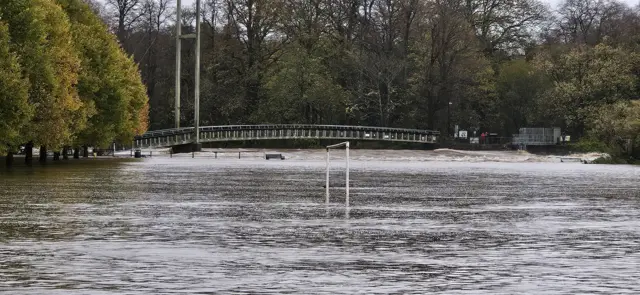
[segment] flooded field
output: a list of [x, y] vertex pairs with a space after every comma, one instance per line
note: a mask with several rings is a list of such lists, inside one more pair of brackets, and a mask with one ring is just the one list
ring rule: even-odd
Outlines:
[[324, 151], [283, 151], [288, 160], [264, 160], [264, 151], [246, 150], [239, 155], [235, 149], [212, 156], [210, 152], [169, 158], [165, 156], [134, 160], [85, 160], [0, 170], [0, 294], [331, 294], [640, 294], [640, 171], [640, 167], [560, 163], [553, 158], [502, 152], [482, 153], [352, 150], [350, 208], [344, 207], [344, 164], [342, 151], [334, 151], [331, 204], [324, 205]]

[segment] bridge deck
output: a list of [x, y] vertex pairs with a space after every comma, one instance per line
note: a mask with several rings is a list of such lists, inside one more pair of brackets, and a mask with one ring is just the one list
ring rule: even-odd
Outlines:
[[[363, 126], [324, 125], [229, 125], [225, 126], [208, 126], [200, 127], [200, 142], [217, 142], [284, 139], [332, 139], [365, 140], [401, 142], [434, 143], [439, 133], [436, 131], [413, 129], [379, 127]], [[187, 144], [195, 142], [195, 135], [193, 126], [184, 128], [150, 131], [134, 139], [137, 148], [166, 147]]]

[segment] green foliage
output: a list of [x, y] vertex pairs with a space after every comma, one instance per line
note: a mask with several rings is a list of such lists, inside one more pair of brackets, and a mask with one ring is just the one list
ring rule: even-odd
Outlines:
[[304, 122], [320, 124], [334, 122], [340, 119], [345, 112], [347, 93], [340, 87], [333, 82], [320, 57], [311, 55], [298, 45], [290, 45], [282, 57], [278, 66], [270, 77], [266, 84], [268, 100], [258, 108], [260, 118], [256, 121], [272, 123], [297, 123]]
[[611, 150], [614, 154], [624, 154], [640, 148], [640, 101], [630, 101], [632, 102], [623, 101], [612, 104], [604, 105], [599, 108], [589, 116], [589, 135], [598, 141], [609, 146]]
[[5, 23], [0, 23], [0, 65], [3, 70], [0, 74], [0, 127], [1, 149], [29, 141], [55, 149], [63, 145], [78, 144], [106, 145], [114, 139], [128, 142], [135, 134], [140, 134], [146, 130], [148, 111], [146, 91], [134, 62], [122, 52], [114, 37], [108, 32], [106, 27], [81, 0], [17, 0], [0, 3], [0, 19]]
[[489, 63], [481, 57], [479, 57], [473, 67], [468, 68], [472, 83], [466, 87], [460, 105], [453, 107], [457, 114], [455, 122], [464, 126], [464, 128], [475, 127], [486, 130], [499, 130], [500, 125], [499, 101], [497, 95], [495, 73]]
[[539, 57], [538, 66], [552, 82], [553, 86], [542, 95], [539, 107], [546, 111], [547, 115], [544, 119], [548, 122], [553, 122], [561, 118], [561, 123], [576, 135], [583, 135], [589, 115], [602, 105], [628, 100], [636, 96], [637, 78], [633, 70], [639, 59], [637, 55], [618, 48], [614, 48], [604, 45], [598, 45], [594, 47], [578, 47], [566, 53], [556, 57], [546, 56]]
[[147, 112], [146, 106], [147, 102], [146, 89], [141, 81], [137, 67], [131, 59], [127, 57], [118, 44], [114, 36], [108, 32], [106, 26], [92, 13], [87, 5], [79, 0], [57, 0], [67, 13], [71, 21], [71, 29], [76, 49], [79, 54], [82, 65], [77, 89], [81, 98], [87, 106], [87, 112], [90, 116], [88, 128], [79, 134], [78, 143], [90, 143], [99, 146], [107, 146], [114, 139], [127, 143], [133, 136], [146, 132]]
[[58, 147], [72, 140], [74, 131], [84, 127], [87, 119], [83, 104], [79, 98], [75, 86], [78, 80], [79, 62], [74, 49], [68, 19], [60, 7], [50, 0], [21, 0], [19, 1], [10, 1], [2, 6], [0, 17], [8, 24], [11, 40], [12, 48], [19, 57], [22, 68], [29, 81], [29, 103], [35, 107], [34, 116], [30, 123], [22, 126], [21, 133], [25, 138], [34, 140], [36, 144]]
[[499, 107], [500, 121], [502, 124], [502, 130], [507, 134], [514, 134], [518, 132], [519, 128], [540, 125], [550, 124], [552, 122], [540, 122], [537, 118], [538, 111], [536, 102], [539, 96], [549, 87], [543, 76], [532, 64], [523, 59], [519, 59], [505, 62], [500, 65], [499, 73], [497, 79], [496, 84], [499, 100]]
[[[325, 9], [324, 4], [305, 1], [259, 1], [207, 1], [203, 11], [201, 124], [284, 123], [351, 124], [435, 129], [444, 132], [457, 125], [464, 129], [476, 128], [509, 136], [522, 127], [560, 127], [575, 139], [583, 138], [575, 148], [622, 153], [621, 138], [633, 138], [639, 152], [638, 123], [637, 100], [640, 96], [640, 54], [636, 53], [637, 43], [630, 40], [640, 29], [639, 17], [623, 7], [601, 3], [572, 15], [579, 2], [565, 2], [555, 30], [544, 31], [541, 38], [532, 38], [542, 20], [550, 19], [538, 0], [480, 2], [476, 1], [389, 1], [357, 2]], [[112, 11], [118, 20], [142, 19], [130, 29], [118, 26], [121, 45], [83, 0], [13, 0], [0, 3], [0, 145], [0, 149], [30, 140], [56, 148], [63, 144], [93, 144], [104, 147], [114, 139], [126, 142], [146, 130], [149, 113], [148, 95], [152, 97], [153, 128], [172, 128], [174, 42], [172, 17], [158, 0], [150, 0], [145, 10]], [[193, 42], [183, 43], [182, 126], [193, 125], [193, 99]], [[183, 33], [193, 33], [192, 12], [185, 12]], [[131, 50], [128, 57], [121, 47]], [[140, 70], [147, 86], [142, 84]]]
[[595, 138], [591, 137], [583, 137], [575, 143], [570, 144], [570, 149], [577, 152], [582, 152], [586, 153], [591, 152], [600, 152], [611, 153], [611, 149], [608, 145], [601, 141]]
[[582, 152], [604, 152], [612, 155], [612, 159], [603, 159], [597, 163], [603, 163], [612, 164], [629, 162], [629, 155], [640, 159], [640, 101], [636, 101], [627, 102], [619, 102], [601, 106], [589, 116], [588, 127], [588, 135], [582, 138], [577, 142], [571, 145], [571, 150]]
[[27, 125], [33, 114], [33, 108], [28, 102], [28, 80], [22, 76], [22, 71], [17, 55], [10, 51], [8, 26], [0, 20], [0, 70], [0, 110], [0, 153], [5, 152], [9, 148], [14, 149], [25, 140], [22, 136], [20, 132], [23, 126]]

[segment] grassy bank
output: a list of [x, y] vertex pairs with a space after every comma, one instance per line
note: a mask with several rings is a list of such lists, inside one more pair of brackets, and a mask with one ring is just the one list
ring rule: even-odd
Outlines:
[[[609, 145], [603, 142], [587, 138], [585, 138], [575, 143], [569, 144], [568, 147], [571, 152], [578, 153], [589, 153], [593, 152], [600, 153], [606, 153], [611, 156], [607, 158], [600, 158], [593, 161], [594, 164], [629, 164], [640, 165], [640, 155], [638, 152], [634, 153], [629, 153], [624, 147], [617, 145]], [[640, 151], [638, 147], [633, 150]]]

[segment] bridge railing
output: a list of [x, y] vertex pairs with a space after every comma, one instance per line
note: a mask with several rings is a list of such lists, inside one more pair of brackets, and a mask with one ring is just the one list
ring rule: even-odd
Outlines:
[[192, 133], [195, 128], [193, 127], [185, 127], [181, 128], [167, 129], [160, 130], [148, 131], [142, 135], [137, 137], [136, 138], [136, 139], [141, 138], [148, 138], [161, 136], [172, 135], [188, 133]]
[[[234, 125], [212, 126], [204, 126], [199, 128], [201, 132], [206, 131], [246, 130], [265, 130], [288, 129], [306, 129], [329, 130], [353, 130], [377, 132], [406, 132], [433, 135], [439, 135], [438, 131], [414, 129], [400, 128], [365, 126], [328, 125], [293, 124], [264, 124], [262, 125]], [[149, 131], [140, 136], [136, 137], [136, 139], [150, 138], [169, 135], [176, 135], [188, 133], [192, 133], [194, 131], [194, 127], [183, 127], [185, 128], [159, 130]]]
[[[323, 125], [293, 124], [267, 124], [263, 125], [241, 125], [207, 126], [200, 127], [200, 142], [223, 141], [281, 139], [312, 138], [392, 141], [427, 143], [434, 143], [439, 135], [437, 131], [415, 129], [363, 126]], [[187, 144], [195, 141], [194, 127], [186, 127], [182, 128], [150, 131], [135, 138], [134, 143], [138, 148], [147, 146], [162, 147]]]
[[213, 126], [208, 126], [200, 127], [201, 131], [233, 130], [253, 130], [276, 129], [316, 129], [339, 130], [351, 130], [374, 131], [405, 132], [427, 133], [430, 134], [439, 135], [438, 131], [416, 129], [398, 128], [384, 127], [366, 126], [344, 125], [322, 125], [300, 124], [264, 124], [262, 125], [235, 125]]

